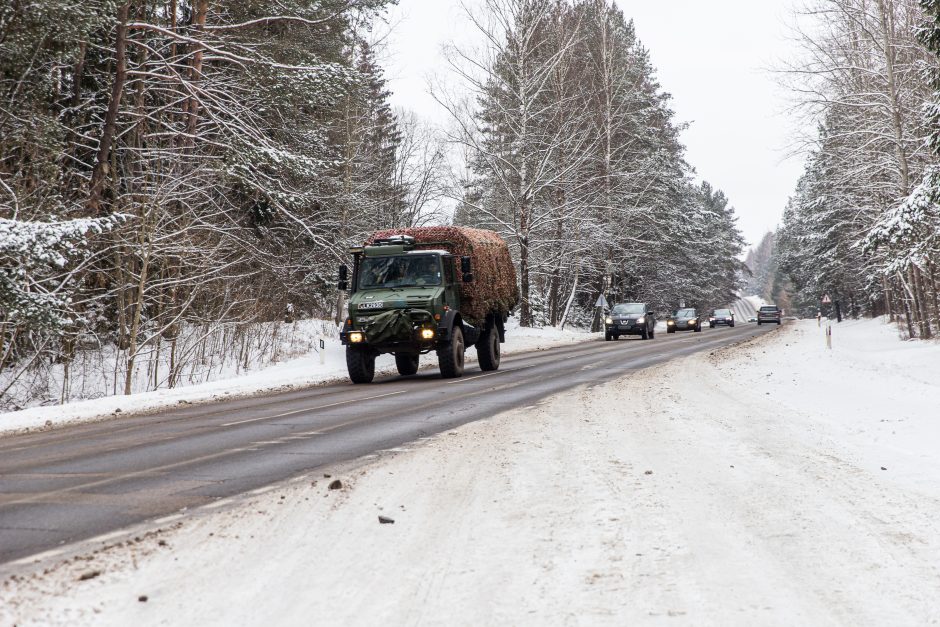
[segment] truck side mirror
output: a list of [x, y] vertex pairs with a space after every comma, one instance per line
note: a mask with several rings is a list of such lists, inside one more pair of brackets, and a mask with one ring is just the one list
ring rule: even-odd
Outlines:
[[464, 283], [469, 283], [473, 281], [473, 278], [471, 262], [471, 257], [467, 256], [461, 256], [461, 265], [462, 279]]
[[339, 266], [338, 273], [338, 277], [339, 281], [337, 286], [339, 290], [348, 290], [348, 267], [344, 264]]

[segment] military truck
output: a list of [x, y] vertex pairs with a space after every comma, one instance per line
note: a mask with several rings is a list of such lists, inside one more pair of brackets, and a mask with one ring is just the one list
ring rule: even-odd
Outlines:
[[407, 376], [417, 372], [421, 355], [435, 352], [443, 378], [461, 377], [464, 370], [464, 353], [468, 346], [476, 346], [480, 368], [484, 371], [497, 370], [500, 363], [500, 344], [505, 341], [505, 322], [519, 300], [514, 267], [505, 241], [493, 231], [461, 227], [415, 227], [403, 229], [380, 231], [372, 235], [363, 246], [350, 249], [353, 260], [351, 277], [347, 265], [339, 267], [339, 289], [350, 290], [347, 315], [339, 337], [345, 346], [348, 373], [352, 383], [369, 383], [374, 379], [375, 359], [379, 354], [393, 353], [399, 374]]

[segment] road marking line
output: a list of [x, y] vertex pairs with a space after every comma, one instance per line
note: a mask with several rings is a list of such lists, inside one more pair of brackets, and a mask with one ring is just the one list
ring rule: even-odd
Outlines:
[[164, 525], [164, 524], [178, 520], [184, 517], [184, 515], [177, 513], [160, 518], [154, 520], [154, 524], [159, 525]]
[[447, 384], [455, 384], [468, 382], [480, 378], [501, 374], [505, 374], [519, 372], [536, 367], [539, 364], [532, 364], [534, 365], [523, 366], [515, 368], [485, 373], [474, 376], [461, 378], [455, 381], [450, 382]]
[[405, 390], [398, 391], [362, 398], [347, 400], [321, 406], [292, 411], [270, 416], [266, 416], [250, 419], [225, 423], [220, 426], [227, 427], [276, 418], [303, 413], [308, 413], [335, 406], [381, 398], [405, 393]]

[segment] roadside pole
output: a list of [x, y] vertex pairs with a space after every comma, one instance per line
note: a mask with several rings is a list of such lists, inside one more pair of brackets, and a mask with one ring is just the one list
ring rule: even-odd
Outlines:
[[832, 349], [832, 329], [831, 322], [827, 322], [826, 337], [826, 343], [827, 349]]
[[323, 338], [319, 338], [319, 360], [321, 365], [325, 365], [325, 342]]

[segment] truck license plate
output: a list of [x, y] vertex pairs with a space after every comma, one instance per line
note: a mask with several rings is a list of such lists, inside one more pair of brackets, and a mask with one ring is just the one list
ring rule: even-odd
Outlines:
[[376, 301], [374, 302], [365, 302], [359, 303], [358, 308], [360, 310], [376, 309], [380, 309], [384, 307], [384, 301]]

